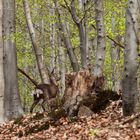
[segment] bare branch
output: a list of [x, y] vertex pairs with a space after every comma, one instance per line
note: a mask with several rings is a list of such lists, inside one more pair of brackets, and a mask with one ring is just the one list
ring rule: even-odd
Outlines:
[[18, 71], [28, 78], [37, 88], [38, 84], [34, 79], [33, 79], [23, 70], [19, 68], [18, 67]]
[[80, 22], [80, 20], [76, 13], [75, 5], [74, 4], [74, 0], [71, 0], [70, 7], [71, 5], [71, 14], [73, 19], [76, 24], [79, 24]]
[[106, 35], [106, 37], [115, 43], [115, 44], [124, 49], [124, 46], [122, 45], [118, 42], [113, 39], [108, 35]]
[[[119, 46], [119, 47], [124, 49], [124, 46], [112, 38], [108, 35], [105, 36], [112, 41], [118, 46]], [[91, 26], [96, 30], [97, 30], [95, 26], [95, 25], [92, 24]]]

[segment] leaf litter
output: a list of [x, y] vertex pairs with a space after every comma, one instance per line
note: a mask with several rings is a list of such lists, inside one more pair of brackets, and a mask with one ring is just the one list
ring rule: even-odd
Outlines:
[[119, 101], [113, 101], [115, 102], [111, 102], [109, 106], [104, 110], [97, 114], [97, 113], [89, 117], [83, 116], [76, 119], [72, 121], [68, 118], [67, 117], [63, 117], [56, 121], [52, 120], [49, 118], [47, 113], [38, 113], [28, 114], [19, 118], [0, 125], [0, 140], [139, 140], [140, 138], [140, 122], [139, 117], [140, 115], [132, 116], [125, 118], [123, 117], [122, 113], [122, 109], [121, 102]]

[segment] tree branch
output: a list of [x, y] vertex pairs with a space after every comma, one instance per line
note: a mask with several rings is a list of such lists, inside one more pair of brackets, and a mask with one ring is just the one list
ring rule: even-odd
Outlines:
[[18, 71], [28, 78], [37, 88], [38, 84], [34, 79], [33, 79], [24, 71], [22, 69], [18, 68]]
[[81, 23], [80, 22], [80, 20], [76, 13], [76, 10], [74, 4], [74, 0], [71, 0], [70, 7], [71, 7], [71, 11], [70, 12], [74, 22], [77, 24]]
[[[112, 38], [108, 35], [105, 36], [112, 41], [118, 46], [124, 49], [124, 46]], [[97, 30], [95, 26], [95, 25], [92, 24], [92, 27], [96, 30]]]
[[124, 124], [133, 122], [134, 120], [139, 118], [140, 117], [140, 113], [137, 114], [132, 116], [126, 120], [122, 122], [122, 125], [124, 125]]
[[115, 44], [124, 49], [124, 46], [122, 45], [118, 42], [113, 39], [108, 35], [106, 35], [106, 37], [115, 43]]

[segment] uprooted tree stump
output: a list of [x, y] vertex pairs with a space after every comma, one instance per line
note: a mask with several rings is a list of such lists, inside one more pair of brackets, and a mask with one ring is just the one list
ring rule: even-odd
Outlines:
[[69, 116], [73, 116], [77, 115], [79, 107], [85, 102], [86, 103], [90, 105], [94, 102], [95, 102], [96, 98], [96, 90], [98, 90], [102, 89], [104, 83], [104, 79], [103, 76], [99, 77], [96, 77], [87, 70], [81, 70], [83, 71], [75, 72], [71, 73], [66, 75], [66, 88], [64, 98], [64, 107]]
[[[82, 70], [82, 71], [66, 74], [66, 87], [63, 101], [64, 101], [63, 107], [67, 113], [67, 115], [71, 117], [76, 116], [77, 116], [79, 109], [80, 108], [80, 112], [82, 112], [81, 110], [86, 110], [90, 113], [89, 114], [92, 114], [92, 110], [93, 112], [97, 112], [105, 107], [109, 100], [118, 100], [120, 97], [120, 95], [119, 95], [115, 92], [107, 90], [103, 90], [104, 84], [104, 78], [103, 76], [97, 77], [92, 74], [87, 70]], [[89, 113], [85, 113], [87, 114]]]

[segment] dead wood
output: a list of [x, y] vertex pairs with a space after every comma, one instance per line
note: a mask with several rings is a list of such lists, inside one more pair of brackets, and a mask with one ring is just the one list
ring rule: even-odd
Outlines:
[[83, 105], [89, 108], [89, 113], [90, 111], [90, 110], [94, 112], [98, 112], [105, 108], [111, 99], [112, 100], [117, 100], [121, 97], [117, 93], [110, 90], [104, 90], [104, 76], [97, 77], [92, 74], [87, 70], [82, 70], [82, 71], [70, 73], [66, 75], [66, 88], [64, 98], [64, 102], [63, 106], [69, 116], [77, 116], [79, 109]]
[[83, 104], [89, 104], [89, 105], [96, 100], [96, 91], [100, 91], [98, 90], [103, 89], [104, 82], [104, 78], [103, 76], [99, 77], [96, 77], [87, 70], [82, 70], [78, 72], [74, 72], [66, 75], [66, 88], [64, 98], [64, 107], [69, 116], [73, 116], [77, 115], [79, 107]]
[[124, 126], [124, 124], [132, 122], [136, 119], [140, 118], [140, 113], [136, 113], [138, 114], [133, 115], [129, 118], [123, 121], [122, 123]]
[[79, 107], [78, 116], [79, 117], [87, 117], [92, 116], [94, 112], [88, 107], [83, 105]]
[[97, 92], [96, 95], [96, 101], [90, 105], [91, 110], [96, 113], [100, 112], [100, 111], [105, 109], [109, 104], [111, 100], [114, 101], [119, 100], [121, 97], [121, 95], [118, 95], [117, 92], [110, 90], [101, 90]]

